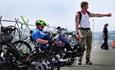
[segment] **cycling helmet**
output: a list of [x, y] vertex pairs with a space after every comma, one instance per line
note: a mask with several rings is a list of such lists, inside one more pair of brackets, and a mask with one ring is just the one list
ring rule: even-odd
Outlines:
[[35, 24], [38, 25], [40, 25], [47, 26], [45, 21], [40, 19], [41, 20], [36, 20]]

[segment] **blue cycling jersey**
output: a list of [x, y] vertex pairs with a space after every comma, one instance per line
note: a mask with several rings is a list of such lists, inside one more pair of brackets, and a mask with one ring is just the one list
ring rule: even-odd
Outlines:
[[42, 30], [36, 29], [34, 30], [33, 30], [32, 34], [32, 38], [35, 42], [36, 40], [37, 39], [43, 39], [46, 35]]
[[[36, 43], [36, 39], [38, 39], [49, 40], [50, 38], [50, 36], [46, 34], [43, 30], [42, 30], [37, 29], [33, 30], [32, 34], [32, 38]], [[38, 46], [44, 48], [42, 47], [47, 48], [47, 45], [46, 44], [42, 44], [38, 43]]]

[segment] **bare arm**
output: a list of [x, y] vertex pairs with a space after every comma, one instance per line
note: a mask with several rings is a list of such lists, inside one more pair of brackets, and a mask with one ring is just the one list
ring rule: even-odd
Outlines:
[[48, 44], [48, 40], [38, 39], [36, 39], [37, 42], [41, 44]]
[[80, 43], [81, 41], [81, 33], [79, 29], [78, 28], [80, 24], [79, 14], [77, 13], [76, 12], [75, 21], [75, 27], [77, 34], [76, 33], [76, 38]]
[[111, 13], [105, 14], [94, 13], [90, 13], [90, 16], [93, 17], [108, 17], [112, 16]]
[[80, 23], [79, 21], [80, 19], [79, 20], [79, 15], [80, 14], [76, 13], [75, 20], [75, 28], [77, 33], [78, 31], [78, 27]]

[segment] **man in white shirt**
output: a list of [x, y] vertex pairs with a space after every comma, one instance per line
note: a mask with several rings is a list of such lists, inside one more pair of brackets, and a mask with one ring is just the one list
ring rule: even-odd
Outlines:
[[[91, 65], [92, 65], [92, 63], [90, 59], [90, 55], [92, 46], [92, 33], [90, 29], [90, 23], [89, 18], [92, 17], [110, 17], [111, 15], [111, 13], [106, 14], [92, 13], [88, 11], [88, 2], [84, 1], [82, 2], [81, 3], [81, 11], [77, 12], [75, 18], [75, 22], [76, 30], [77, 34], [76, 35], [78, 40], [79, 40], [81, 47], [85, 47], [86, 45], [86, 64]], [[83, 64], [82, 63], [82, 57], [84, 56], [81, 56], [79, 60], [79, 65]]]

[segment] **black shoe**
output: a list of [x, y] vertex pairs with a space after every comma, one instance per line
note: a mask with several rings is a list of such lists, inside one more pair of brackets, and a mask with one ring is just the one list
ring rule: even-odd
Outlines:
[[79, 61], [78, 65], [82, 65], [81, 61], [80, 63]]
[[107, 48], [105, 49], [103, 50], [110, 50]]
[[92, 65], [92, 62], [90, 61], [86, 61], [87, 66], [88, 65]]
[[105, 46], [104, 49], [105, 50], [109, 50], [109, 48]]
[[104, 47], [103, 46], [100, 47], [103, 51]]

